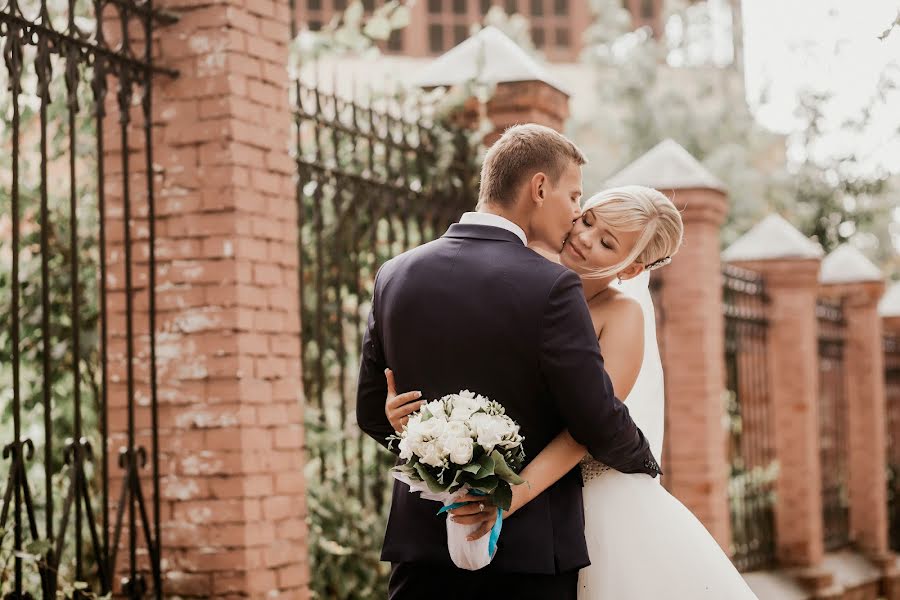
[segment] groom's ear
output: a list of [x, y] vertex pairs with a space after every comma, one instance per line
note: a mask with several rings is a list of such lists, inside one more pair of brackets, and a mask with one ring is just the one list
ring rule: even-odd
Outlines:
[[530, 190], [532, 199], [540, 209], [542, 207], [547, 191], [546, 189], [547, 179], [544, 173], [540, 172], [534, 174], [530, 181]]

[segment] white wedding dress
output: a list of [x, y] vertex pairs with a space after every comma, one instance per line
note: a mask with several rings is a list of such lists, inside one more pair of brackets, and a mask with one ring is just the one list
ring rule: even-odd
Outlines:
[[[578, 600], [690, 600], [704, 598], [719, 600], [757, 599], [727, 556], [699, 520], [661, 485], [659, 480], [643, 474], [625, 474], [608, 468], [591, 458], [582, 462], [585, 483], [583, 491], [586, 539], [591, 565], [579, 572]], [[634, 420], [648, 438], [654, 456], [661, 461], [664, 426], [664, 398], [663, 375], [656, 337], [655, 313], [649, 290], [649, 272], [617, 286], [622, 292], [642, 303], [645, 323], [645, 351], [641, 371], [626, 403]]]

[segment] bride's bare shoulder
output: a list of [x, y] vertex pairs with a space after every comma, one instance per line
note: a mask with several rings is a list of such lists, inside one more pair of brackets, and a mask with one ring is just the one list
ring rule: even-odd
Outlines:
[[598, 334], [609, 325], [615, 324], [617, 329], [629, 330], [633, 328], [638, 331], [642, 331], [643, 319], [643, 312], [640, 303], [635, 299], [617, 290], [613, 289], [610, 294], [602, 298], [597, 298], [590, 303], [590, 313]]

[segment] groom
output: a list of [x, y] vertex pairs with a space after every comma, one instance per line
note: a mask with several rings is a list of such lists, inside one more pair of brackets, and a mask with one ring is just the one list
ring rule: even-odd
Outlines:
[[[569, 139], [549, 128], [530, 124], [511, 127], [490, 149], [483, 164], [477, 212], [467, 213], [441, 238], [389, 260], [378, 272], [363, 348], [357, 400], [357, 421], [363, 430], [383, 445], [393, 430], [385, 414], [386, 368], [394, 370], [398, 390], [421, 390], [425, 400], [468, 389], [500, 402], [521, 428], [528, 461], [565, 428], [600, 461], [619, 470], [657, 475], [660, 471], [644, 437], [614, 393], [601, 356], [577, 274], [543, 258], [526, 246], [529, 241], [560, 250], [581, 208], [583, 154]], [[589, 564], [585, 541], [580, 471], [576, 468], [504, 522], [495, 560], [483, 570], [471, 572], [455, 568], [448, 555], [444, 514], [438, 517], [436, 504], [410, 493], [406, 485], [396, 481], [381, 559], [392, 562], [389, 596], [392, 600], [482, 597], [554, 600], [576, 598], [577, 571]], [[488, 524], [496, 518], [496, 507], [472, 504], [454, 511], [462, 522]]]

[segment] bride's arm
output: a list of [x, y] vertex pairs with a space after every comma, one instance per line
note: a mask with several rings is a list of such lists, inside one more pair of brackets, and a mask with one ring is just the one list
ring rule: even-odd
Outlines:
[[[601, 332], [599, 340], [601, 348], [611, 349], [610, 353], [604, 356], [604, 365], [612, 382], [618, 398], [626, 398], [636, 382], [643, 358], [644, 348], [644, 320], [640, 304], [630, 299], [618, 299], [615, 314], [608, 314], [608, 320]], [[562, 477], [578, 464], [587, 452], [585, 447], [577, 443], [567, 430], [561, 433], [544, 448], [527, 466], [521, 474], [526, 483], [513, 488], [513, 497], [510, 515], [533, 499]]]

